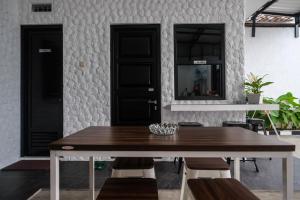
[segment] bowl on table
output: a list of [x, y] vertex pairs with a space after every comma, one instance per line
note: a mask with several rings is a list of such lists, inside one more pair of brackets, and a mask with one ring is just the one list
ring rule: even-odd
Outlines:
[[153, 124], [149, 125], [149, 128], [150, 132], [154, 134], [154, 135], [165, 136], [174, 135], [177, 131], [179, 127], [177, 124], [167, 123], [155, 123], [157, 124]]

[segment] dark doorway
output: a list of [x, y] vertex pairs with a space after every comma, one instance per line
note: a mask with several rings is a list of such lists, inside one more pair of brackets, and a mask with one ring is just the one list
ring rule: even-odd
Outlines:
[[147, 125], [151, 123], [156, 123], [161, 121], [161, 95], [160, 54], [160, 25], [113, 25], [111, 28], [111, 113], [112, 125]]
[[31, 26], [21, 26], [21, 46], [22, 82], [21, 81], [22, 90], [22, 156], [49, 156], [48, 144], [53, 141], [63, 136], [63, 44], [62, 25], [45, 25]]

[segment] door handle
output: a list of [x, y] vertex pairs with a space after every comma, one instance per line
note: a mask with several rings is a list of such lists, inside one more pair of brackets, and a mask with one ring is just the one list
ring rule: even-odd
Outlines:
[[39, 53], [51, 53], [52, 51], [52, 49], [39, 49]]
[[148, 103], [151, 104], [155, 104], [156, 105], [157, 104], [157, 100], [148, 100]]

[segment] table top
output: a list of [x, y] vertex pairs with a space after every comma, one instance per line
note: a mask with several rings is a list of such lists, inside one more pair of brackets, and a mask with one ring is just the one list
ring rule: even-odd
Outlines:
[[273, 152], [280, 151], [284, 152], [291, 151], [295, 151], [295, 145], [286, 142], [280, 141], [275, 137], [260, 135], [252, 131], [246, 129], [235, 127], [180, 127], [177, 133], [171, 136], [158, 136], [151, 134], [147, 127], [139, 126], [123, 126], [121, 127], [90, 127], [54, 142], [49, 145], [50, 150], [94, 151], [275, 151]]

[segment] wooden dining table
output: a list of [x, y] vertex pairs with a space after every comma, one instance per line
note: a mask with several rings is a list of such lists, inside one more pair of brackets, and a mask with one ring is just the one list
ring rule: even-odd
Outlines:
[[[238, 181], [240, 178], [240, 158], [245, 157], [268, 158], [281, 158], [282, 162], [283, 200], [292, 200], [294, 188], [293, 185], [293, 153], [295, 150], [295, 145], [284, 142], [279, 140], [275, 137], [260, 135], [252, 131], [241, 128], [233, 127], [180, 127], [176, 134], [169, 136], [159, 136], [152, 134], [147, 127], [139, 126], [105, 127], [100, 126], [98, 127], [89, 127], [78, 132], [56, 141], [49, 145], [50, 153], [50, 192], [51, 200], [59, 200], [59, 160], [63, 157], [82, 157], [89, 158], [89, 182], [91, 199], [95, 199], [95, 189], [94, 159], [104, 157], [229, 157], [234, 158], [234, 176]], [[272, 162], [269, 166], [272, 167]]]

